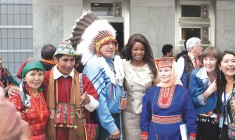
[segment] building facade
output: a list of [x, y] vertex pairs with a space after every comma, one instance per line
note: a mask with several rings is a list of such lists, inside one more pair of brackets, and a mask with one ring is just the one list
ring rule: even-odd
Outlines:
[[[81, 16], [84, 11], [92, 10], [103, 19], [107, 19], [117, 30], [118, 42], [121, 49], [127, 42], [130, 35], [137, 33], [143, 34], [149, 41], [154, 53], [154, 57], [161, 57], [162, 55], [161, 49], [164, 44], [172, 44], [174, 47], [174, 55], [175, 55], [184, 49], [184, 41], [191, 36], [199, 36], [202, 40], [203, 47], [214, 46], [218, 47], [222, 50], [235, 50], [235, 0], [65, 0], [34, 0], [31, 2], [32, 10], [32, 24], [25, 26], [26, 29], [32, 29], [32, 47], [23, 50], [27, 53], [27, 57], [33, 57], [36, 59], [40, 59], [40, 51], [43, 45], [49, 43], [58, 46], [63, 39], [69, 38], [76, 20]], [[26, 58], [14, 58], [18, 60], [25, 61]], [[1, 23], [0, 27], [1, 31], [3, 27]], [[3, 0], [1, 0], [0, 4], [3, 5]], [[1, 46], [6, 46], [2, 43], [1, 41]], [[13, 73], [17, 70], [11, 70]]]

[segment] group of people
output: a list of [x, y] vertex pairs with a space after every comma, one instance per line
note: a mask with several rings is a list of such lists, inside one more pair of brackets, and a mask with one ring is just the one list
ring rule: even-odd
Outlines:
[[[11, 75], [1, 76], [1, 85], [5, 90], [0, 89], [1, 93], [7, 93], [0, 95], [0, 104], [7, 104], [9, 108], [14, 109], [11, 104], [5, 102], [2, 95], [6, 95], [9, 101], [13, 103], [16, 109], [19, 113], [9, 112], [14, 114], [10, 120], [16, 127], [11, 126], [12, 138], [18, 139], [45, 140], [106, 140], [113, 139], [134, 140], [179, 140], [183, 139], [185, 133], [186, 139], [195, 140], [201, 140], [216, 139], [226, 140], [234, 138], [230, 128], [235, 126], [235, 108], [234, 104], [235, 100], [235, 53], [231, 51], [226, 51], [222, 53], [217, 47], [208, 47], [203, 51], [200, 39], [194, 36], [186, 41], [187, 54], [179, 58], [177, 63], [173, 57], [165, 57], [154, 59], [151, 47], [147, 39], [142, 34], [137, 34], [131, 35], [126, 46], [125, 55], [126, 59], [121, 59], [118, 52], [118, 44], [115, 38], [116, 33], [113, 27], [105, 20], [99, 19], [89, 11], [78, 20], [73, 34], [82, 33], [79, 41], [74, 49], [74, 37], [69, 40], [65, 40], [56, 48], [48, 44], [45, 51], [43, 48], [42, 54], [50, 53], [52, 57], [44, 57], [40, 61], [29, 60], [21, 65], [17, 75], [21, 79], [21, 83], [14, 83]], [[81, 73], [77, 71], [75, 61], [78, 55], [82, 56], [79, 61], [83, 66]], [[167, 44], [171, 51], [173, 47]], [[82, 20], [88, 17], [93, 19]], [[169, 55], [166, 50], [164, 55]], [[8, 134], [5, 132], [0, 132], [2, 134]], [[81, 26], [84, 22], [86, 26]], [[188, 130], [183, 132], [183, 128]]]

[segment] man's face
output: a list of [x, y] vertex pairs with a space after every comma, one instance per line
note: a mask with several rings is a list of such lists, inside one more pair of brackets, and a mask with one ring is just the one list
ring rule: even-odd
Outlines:
[[116, 45], [115, 47], [116, 43], [114, 42], [109, 42], [105, 44], [100, 48], [101, 55], [107, 58], [112, 58], [115, 54], [115, 49]]
[[169, 51], [171, 52], [167, 52], [167, 57], [173, 57], [173, 50]]
[[64, 55], [58, 59], [55, 57], [55, 59], [57, 66], [58, 69], [62, 74], [67, 75], [71, 73], [75, 65], [75, 56]]
[[200, 42], [199, 41], [193, 49], [194, 53], [196, 56], [197, 57], [202, 54], [202, 50], [203, 50], [202, 46]]

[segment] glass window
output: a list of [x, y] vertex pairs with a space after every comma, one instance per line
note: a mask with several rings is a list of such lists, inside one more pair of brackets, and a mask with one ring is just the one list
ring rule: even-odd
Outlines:
[[0, 10], [1, 8], [1, 14], [4, 15], [2, 14], [7, 14], [7, 5], [3, 4], [0, 5], [1, 6]]
[[196, 37], [201, 38], [201, 28], [182, 28], [182, 40], [185, 40], [192, 37]]
[[20, 14], [25, 14], [26, 16], [27, 12], [26, 5], [20, 5]]
[[96, 15], [101, 16], [113, 16], [113, 3], [91, 3], [91, 11], [93, 11]]
[[21, 46], [20, 48], [23, 49], [27, 49], [27, 39], [21, 39], [21, 44], [20, 42]]
[[1, 39], [2, 41], [2, 49], [4, 50], [8, 49], [7, 44], [7, 39]]
[[12, 15], [13, 13], [13, 5], [8, 5], [8, 15]]
[[14, 39], [14, 43], [15, 41], [14, 45], [14, 49], [20, 49], [20, 39]]
[[8, 39], [7, 46], [8, 49], [14, 50], [14, 39]]
[[9, 25], [13, 25], [13, 20], [14, 16], [12, 15], [8, 15], [8, 19], [7, 22], [8, 20], [7, 24]]
[[[3, 62], [3, 66], [7, 68], [12, 73], [13, 77], [18, 70], [18, 69], [21, 63], [27, 60], [29, 56], [33, 57], [33, 32], [31, 26], [33, 26], [32, 17], [32, 4], [29, 4], [33, 1], [31, 0], [0, 0], [0, 21], [0, 25], [3, 25], [4, 28], [0, 28], [0, 53], [2, 54]], [[22, 4], [17, 4], [20, 2]], [[28, 51], [32, 51], [32, 52], [28, 52]], [[25, 51], [23, 50], [28, 49]], [[29, 26], [27, 27], [24, 26]], [[3, 52], [4, 49], [4, 54]]]
[[182, 17], [201, 17], [201, 6], [193, 5], [182, 5]]
[[20, 29], [14, 29], [14, 37], [15, 39], [19, 39], [20, 37]]
[[21, 29], [21, 36], [19, 37], [24, 38], [28, 37], [27, 36], [27, 32], [26, 34], [27, 30], [28, 29]]
[[0, 29], [1, 34], [1, 38], [4, 39], [6, 39], [8, 35], [7, 29]]
[[14, 14], [20, 14], [20, 6], [18, 5], [14, 5]]
[[20, 25], [20, 15], [14, 15], [14, 25]]
[[0, 25], [7, 25], [7, 15], [1, 15], [1, 24]]
[[20, 25], [26, 25], [26, 21], [27, 23], [26, 19], [26, 15], [21, 15], [20, 18], [20, 22], [21, 20]]
[[14, 30], [12, 29], [8, 29], [8, 38], [13, 39], [14, 37]]

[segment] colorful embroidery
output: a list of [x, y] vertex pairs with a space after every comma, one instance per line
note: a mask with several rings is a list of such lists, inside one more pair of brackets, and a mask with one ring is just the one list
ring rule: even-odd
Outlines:
[[230, 102], [231, 111], [231, 115], [234, 123], [235, 121], [235, 96], [232, 96]]
[[55, 127], [62, 127], [71, 128], [75, 128], [78, 126], [75, 126], [75, 109], [74, 111], [75, 105], [73, 104], [61, 103], [57, 103], [56, 110], [56, 114], [54, 118], [54, 121]]
[[162, 108], [168, 108], [172, 103], [174, 93], [175, 87], [176, 86], [173, 86], [169, 88], [163, 88], [163, 86], [160, 90], [158, 101], [158, 106]]
[[152, 122], [162, 124], [168, 124], [177, 123], [182, 121], [182, 116], [181, 115], [167, 116], [160, 116], [152, 114]]

